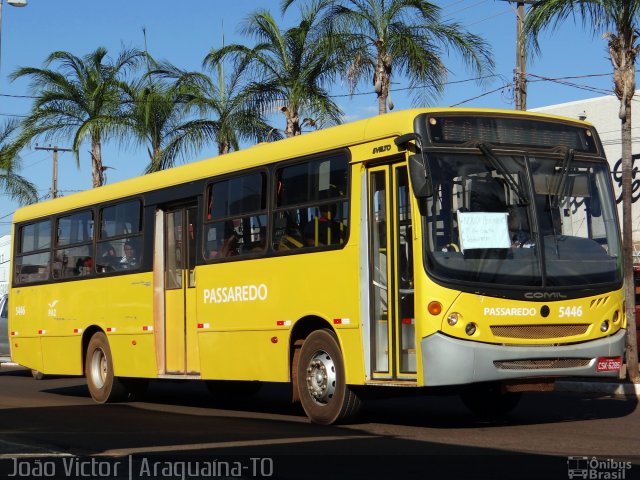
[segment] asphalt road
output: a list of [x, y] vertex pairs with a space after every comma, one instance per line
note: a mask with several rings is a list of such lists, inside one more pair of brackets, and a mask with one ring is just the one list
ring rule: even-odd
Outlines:
[[310, 424], [297, 405], [291, 405], [289, 390], [281, 385], [265, 385], [255, 397], [217, 402], [200, 382], [152, 382], [144, 401], [104, 405], [94, 404], [82, 378], [54, 378], [37, 381], [24, 369], [0, 368], [0, 478], [114, 478], [132, 479], [151, 478], [185, 479], [190, 478], [378, 479], [545, 478], [640, 478], [640, 416], [636, 397], [623, 398], [557, 392], [528, 394], [509, 416], [490, 421], [473, 417], [456, 396], [421, 396], [367, 401], [357, 424], [327, 427]]

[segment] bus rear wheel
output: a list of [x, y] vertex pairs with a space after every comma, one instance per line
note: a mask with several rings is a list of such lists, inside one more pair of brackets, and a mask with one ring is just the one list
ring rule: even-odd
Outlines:
[[327, 330], [318, 330], [311, 333], [305, 340], [301, 348], [297, 366], [297, 386], [302, 406], [305, 412], [311, 421], [318, 424], [327, 425], [347, 422], [355, 416], [361, 404], [360, 400], [346, 383], [344, 364], [339, 344], [334, 334]]
[[88, 387], [93, 400], [99, 403], [119, 402], [127, 399], [128, 392], [125, 386], [114, 374], [112, 357], [106, 334], [99, 332], [93, 335], [89, 342], [86, 354], [85, 365], [85, 374]]

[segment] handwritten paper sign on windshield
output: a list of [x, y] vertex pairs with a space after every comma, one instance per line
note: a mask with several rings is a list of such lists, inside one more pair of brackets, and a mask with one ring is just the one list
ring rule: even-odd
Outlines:
[[506, 212], [463, 212], [457, 211], [457, 217], [460, 236], [461, 250], [487, 248], [510, 248], [511, 244], [509, 237], [508, 225]]

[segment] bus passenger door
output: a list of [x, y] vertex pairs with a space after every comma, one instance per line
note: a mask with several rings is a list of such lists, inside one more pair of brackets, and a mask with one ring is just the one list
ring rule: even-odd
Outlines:
[[196, 205], [190, 205], [164, 210], [164, 316], [165, 374], [190, 374], [200, 372], [195, 328], [189, 328], [188, 318], [195, 318], [195, 303], [196, 297], [194, 276], [197, 232], [198, 228]]
[[414, 381], [416, 377], [416, 354], [414, 312], [414, 291], [411, 210], [406, 164], [397, 163], [368, 169], [369, 262], [370, 314], [369, 323], [372, 379]]

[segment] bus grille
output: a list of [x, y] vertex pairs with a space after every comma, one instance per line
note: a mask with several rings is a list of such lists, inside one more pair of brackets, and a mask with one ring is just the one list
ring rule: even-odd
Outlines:
[[550, 369], [560, 369], [582, 367], [588, 366], [592, 359], [573, 358], [565, 359], [550, 358], [550, 359], [506, 360], [493, 362], [495, 367], [501, 370], [527, 370]]
[[490, 327], [493, 334], [498, 337], [525, 339], [545, 339], [567, 337], [581, 335], [587, 332], [590, 324], [563, 324], [559, 325], [525, 325], [493, 326]]

